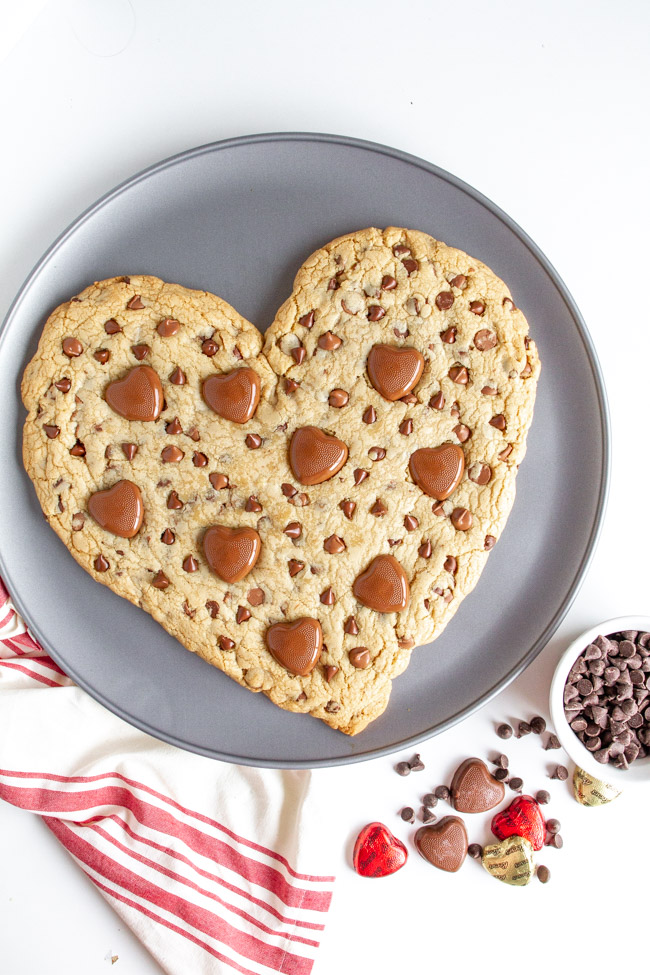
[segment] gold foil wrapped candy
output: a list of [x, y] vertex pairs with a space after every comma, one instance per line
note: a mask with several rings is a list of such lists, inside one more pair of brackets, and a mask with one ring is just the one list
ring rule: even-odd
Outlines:
[[577, 766], [573, 776], [573, 789], [576, 800], [583, 805], [591, 807], [605, 805], [619, 796], [621, 792], [602, 780], [597, 779]]
[[491, 876], [507, 884], [517, 886], [526, 886], [534, 876], [535, 869], [533, 857], [533, 846], [527, 839], [514, 835], [499, 842], [484, 847], [482, 858], [482, 864]]

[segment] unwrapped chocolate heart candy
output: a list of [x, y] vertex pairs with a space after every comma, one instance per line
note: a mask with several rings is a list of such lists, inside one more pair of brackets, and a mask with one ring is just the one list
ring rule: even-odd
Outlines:
[[529, 796], [524, 795], [517, 798], [504, 810], [493, 817], [491, 827], [493, 834], [501, 840], [514, 835], [527, 839], [536, 851], [543, 849], [546, 830], [546, 824], [540, 807], [536, 800]]
[[505, 788], [503, 784], [492, 776], [484, 762], [477, 758], [468, 758], [457, 769], [453, 777], [451, 785], [451, 798], [454, 808], [460, 812], [471, 813], [485, 812], [495, 807], [503, 800], [505, 793]]
[[576, 800], [583, 805], [593, 807], [606, 804], [619, 796], [621, 792], [602, 780], [597, 779], [577, 766], [573, 776], [573, 789]]
[[373, 822], [364, 827], [359, 834], [354, 847], [353, 860], [354, 869], [362, 876], [375, 878], [390, 875], [403, 867], [407, 860], [408, 853], [403, 843], [391, 833], [383, 823]]
[[498, 843], [485, 846], [482, 855], [482, 864], [491, 876], [505, 883], [516, 886], [524, 886], [528, 884], [534, 875], [533, 846], [527, 839], [519, 836], [511, 836]]
[[434, 866], [448, 872], [455, 872], [460, 869], [466, 857], [468, 845], [467, 833], [462, 819], [454, 816], [446, 816], [435, 824], [424, 826], [417, 830], [414, 841], [420, 855]]

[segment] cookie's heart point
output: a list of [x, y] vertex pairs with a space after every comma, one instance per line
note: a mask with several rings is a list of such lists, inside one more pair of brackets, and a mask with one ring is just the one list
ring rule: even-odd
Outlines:
[[532, 796], [523, 795], [518, 797], [504, 810], [493, 817], [491, 825], [492, 832], [500, 839], [504, 840], [512, 836], [522, 837], [531, 843], [535, 851], [543, 849], [546, 832], [546, 824], [541, 808], [536, 800]]
[[466, 829], [462, 819], [455, 816], [446, 816], [436, 823], [419, 828], [415, 834], [414, 841], [420, 855], [434, 866], [447, 872], [455, 872], [459, 870], [463, 863], [467, 854], [468, 840]]
[[348, 447], [339, 439], [326, 433], [314, 426], [306, 426], [296, 429], [292, 436], [289, 451], [289, 461], [294, 474], [298, 481], [305, 485], [313, 485], [321, 483], [333, 477], [346, 463], [348, 456]]
[[164, 399], [161, 381], [155, 370], [149, 366], [135, 366], [122, 380], [117, 380], [108, 384], [104, 394], [104, 398], [113, 411], [128, 420], [152, 421], [156, 420], [162, 411]]
[[144, 514], [144, 505], [142, 495], [137, 485], [128, 480], [120, 480], [110, 488], [96, 492], [90, 496], [88, 503], [88, 511], [95, 521], [104, 529], [120, 537], [131, 538], [135, 536], [142, 525]]
[[385, 344], [375, 344], [370, 351], [367, 360], [367, 372], [373, 386], [386, 400], [395, 401], [408, 394], [415, 386], [421, 377], [424, 366], [424, 358], [419, 351], [411, 347], [398, 347]]
[[353, 592], [356, 598], [364, 605], [380, 613], [397, 612], [404, 610], [408, 606], [410, 599], [410, 586], [403, 568], [394, 556], [383, 554], [375, 557], [364, 572], [357, 576], [353, 585]]
[[306, 676], [311, 673], [321, 655], [323, 644], [323, 637], [321, 625], [317, 620], [309, 617], [302, 617], [291, 623], [278, 623], [270, 625], [266, 632], [266, 646], [277, 662], [290, 672], [298, 676]]
[[468, 758], [458, 767], [453, 777], [450, 790], [452, 802], [455, 809], [461, 812], [470, 813], [484, 812], [493, 808], [501, 802], [505, 795], [505, 788], [503, 784], [492, 776], [484, 762], [477, 758]]
[[417, 449], [411, 456], [409, 462], [409, 470], [414, 481], [423, 492], [439, 501], [445, 500], [454, 492], [462, 477], [465, 467], [464, 452], [460, 446], [450, 443], [445, 443], [438, 447]]
[[253, 417], [259, 403], [260, 395], [260, 379], [256, 371], [249, 367], [240, 367], [226, 373], [212, 375], [203, 382], [202, 391], [203, 398], [209, 407], [217, 414], [226, 419], [239, 424], [244, 424]]
[[362, 876], [372, 878], [380, 878], [394, 873], [403, 867], [408, 858], [408, 852], [403, 843], [391, 833], [385, 825], [379, 822], [373, 822], [364, 827], [360, 832], [355, 843], [353, 855], [353, 863], [355, 871]]
[[203, 551], [209, 566], [224, 582], [231, 583], [241, 581], [255, 567], [261, 551], [261, 538], [257, 531], [249, 527], [232, 528], [221, 525], [213, 525], [208, 528], [203, 539]]

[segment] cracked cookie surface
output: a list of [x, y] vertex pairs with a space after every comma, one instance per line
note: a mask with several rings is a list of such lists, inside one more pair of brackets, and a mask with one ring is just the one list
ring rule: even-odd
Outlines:
[[[524, 315], [516, 307], [505, 284], [480, 262], [417, 231], [365, 229], [333, 241], [310, 256], [297, 273], [294, 289], [264, 337], [220, 298], [142, 275], [97, 282], [55, 310], [46, 323], [37, 352], [24, 374], [22, 393], [28, 412], [24, 433], [24, 462], [47, 518], [77, 560], [94, 577], [151, 614], [183, 644], [251, 690], [262, 692], [282, 708], [311, 714], [352, 735], [386, 709], [392, 680], [407, 667], [412, 648], [436, 638], [473, 586], [508, 517], [533, 411], [539, 361]], [[204, 532], [215, 525], [257, 533], [261, 542], [255, 563], [244, 577], [225, 583], [205, 557]], [[140, 488], [143, 511], [142, 525], [130, 539], [103, 529], [88, 509], [91, 497], [126, 480]], [[121, 399], [105, 390], [143, 365], [159, 376], [163, 396], [148, 419], [128, 419], [113, 408]], [[267, 629], [306, 618], [320, 623], [322, 647], [312, 647], [308, 674], [292, 673], [291, 655], [268, 651]], [[394, 558], [406, 581], [394, 612], [380, 612], [357, 596], [376, 556]], [[206, 380], [237, 370], [253, 370], [259, 381], [259, 402], [233, 419], [220, 416], [223, 388], [202, 387]], [[330, 477], [313, 483], [313, 458], [323, 454], [310, 428], [330, 447], [340, 441]], [[441, 476], [452, 489], [447, 497], [439, 484]]]

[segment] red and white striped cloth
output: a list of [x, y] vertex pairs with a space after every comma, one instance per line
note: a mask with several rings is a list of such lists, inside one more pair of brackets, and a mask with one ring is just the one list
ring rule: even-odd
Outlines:
[[254, 769], [227, 765], [169, 746], [139, 731], [104, 709], [73, 683], [30, 635], [0, 580], [0, 799], [38, 814], [166, 972], [176, 975], [225, 973], [307, 975], [311, 971], [330, 904], [334, 879], [318, 864], [324, 853], [318, 839], [319, 823], [309, 772]]

